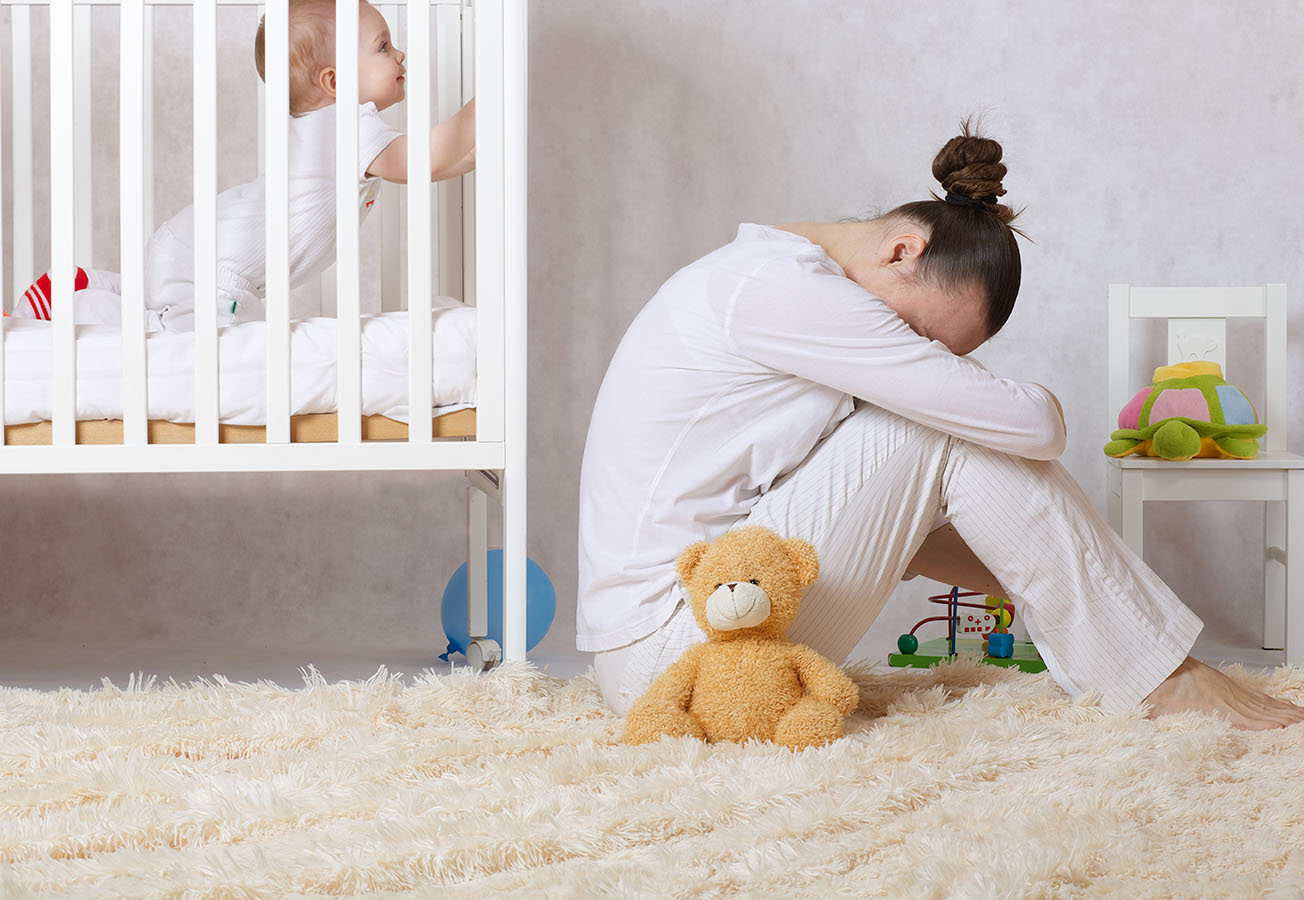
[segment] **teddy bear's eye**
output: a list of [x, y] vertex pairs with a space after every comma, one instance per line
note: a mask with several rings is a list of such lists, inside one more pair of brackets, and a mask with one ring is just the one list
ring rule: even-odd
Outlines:
[[759, 581], [753, 578], [750, 582], [751, 584], [759, 586]]
[[715, 589], [718, 589], [723, 586], [721, 583], [719, 583], [715, 585]]

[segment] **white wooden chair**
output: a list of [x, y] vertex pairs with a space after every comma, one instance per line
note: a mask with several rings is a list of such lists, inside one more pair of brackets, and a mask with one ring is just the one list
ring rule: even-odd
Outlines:
[[1286, 324], [1286, 286], [1281, 284], [1252, 287], [1138, 287], [1113, 283], [1109, 289], [1108, 334], [1108, 434], [1117, 428], [1118, 412], [1144, 384], [1129, 384], [1129, 337], [1132, 318], [1163, 318], [1168, 320], [1167, 364], [1204, 358], [1220, 364], [1228, 381], [1237, 385], [1236, 372], [1227, 372], [1226, 319], [1248, 317], [1263, 319], [1264, 402], [1257, 406], [1260, 423], [1268, 425], [1257, 458], [1250, 460], [1204, 459], [1176, 461], [1132, 456], [1108, 460], [1108, 517], [1111, 525], [1139, 555], [1143, 552], [1143, 503], [1148, 500], [1265, 500], [1265, 594], [1263, 647], [1285, 650], [1287, 665], [1304, 665], [1304, 458], [1287, 451]]

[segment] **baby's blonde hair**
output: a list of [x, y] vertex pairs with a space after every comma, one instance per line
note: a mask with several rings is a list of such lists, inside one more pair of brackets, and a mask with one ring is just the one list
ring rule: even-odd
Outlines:
[[[317, 107], [327, 96], [316, 81], [321, 69], [334, 66], [336, 0], [289, 0], [289, 94], [291, 115], [299, 116]], [[255, 61], [259, 77], [265, 81], [265, 16], [259, 23], [255, 41]]]

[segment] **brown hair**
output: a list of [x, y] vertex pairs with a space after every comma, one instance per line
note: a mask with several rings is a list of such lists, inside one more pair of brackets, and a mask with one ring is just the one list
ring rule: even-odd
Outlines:
[[1015, 236], [1023, 233], [1011, 224], [1019, 213], [998, 201], [1006, 192], [1001, 182], [1007, 171], [1001, 161], [1003, 149], [997, 141], [979, 135], [969, 119], [961, 125], [961, 134], [948, 141], [933, 159], [932, 172], [952, 201], [937, 198], [904, 204], [887, 213], [885, 218], [900, 218], [929, 229], [929, 239], [920, 259], [919, 276], [947, 288], [960, 288], [977, 282], [985, 291], [987, 302], [987, 323], [989, 336], [1001, 330], [1013, 309], [1021, 281], [1021, 259]]
[[[317, 83], [317, 77], [322, 69], [334, 65], [336, 0], [289, 0], [289, 81], [290, 113], [296, 116], [302, 115], [319, 105], [325, 95]], [[256, 68], [261, 79], [265, 80], [265, 15], [260, 21], [256, 35], [254, 52]]]

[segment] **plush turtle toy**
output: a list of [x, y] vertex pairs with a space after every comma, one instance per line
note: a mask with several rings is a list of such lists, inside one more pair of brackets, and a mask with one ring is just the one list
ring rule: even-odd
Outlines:
[[1258, 439], [1267, 431], [1266, 426], [1258, 424], [1255, 410], [1244, 393], [1224, 380], [1219, 364], [1207, 361], [1195, 361], [1160, 367], [1155, 370], [1153, 386], [1142, 389], [1121, 411], [1118, 418], [1119, 430], [1114, 431], [1104, 449], [1106, 455], [1116, 458], [1134, 454], [1180, 460], [1202, 457], [1249, 459], [1258, 455]]

